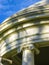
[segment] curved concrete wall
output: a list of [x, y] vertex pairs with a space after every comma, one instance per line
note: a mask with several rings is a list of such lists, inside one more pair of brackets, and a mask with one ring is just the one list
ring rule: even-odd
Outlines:
[[22, 50], [21, 51], [22, 44], [33, 44], [37, 46], [38, 47], [42, 47], [49, 46], [49, 5], [45, 6], [35, 6], [31, 7], [33, 6], [26, 8], [28, 9], [25, 9], [19, 12], [8, 19], [3, 22], [0, 26], [0, 56], [1, 56], [5, 57], [10, 56], [16, 53], [20, 53]]

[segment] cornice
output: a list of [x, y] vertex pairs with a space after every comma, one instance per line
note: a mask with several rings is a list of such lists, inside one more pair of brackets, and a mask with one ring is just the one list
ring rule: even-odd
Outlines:
[[[24, 45], [25, 43], [29, 44], [32, 43], [30, 44], [34, 43], [32, 44], [36, 43], [37, 45], [37, 46], [41, 47], [49, 45], [48, 43], [49, 41], [49, 29], [48, 31], [49, 23], [49, 5], [44, 6], [46, 5], [40, 5], [40, 6], [36, 4], [35, 5], [29, 6], [29, 7], [18, 12], [4, 21], [1, 25], [0, 23], [0, 40], [1, 44], [0, 42], [1, 46], [0, 44], [1, 48], [2, 52], [1, 50], [1, 56], [5, 56], [4, 55], [6, 56], [7, 55], [8, 57], [9, 53], [12, 55], [15, 53], [20, 53], [21, 51], [21, 46], [22, 42]], [[18, 34], [18, 38], [14, 37], [11, 36], [17, 36]], [[21, 34], [19, 38], [19, 36], [20, 32]], [[9, 40], [12, 39], [14, 40]], [[12, 51], [15, 50], [14, 52]], [[22, 34], [23, 32], [24, 34]], [[27, 42], [26, 40], [27, 38]], [[25, 30], [25, 33], [24, 32]], [[23, 35], [25, 36], [22, 36]]]

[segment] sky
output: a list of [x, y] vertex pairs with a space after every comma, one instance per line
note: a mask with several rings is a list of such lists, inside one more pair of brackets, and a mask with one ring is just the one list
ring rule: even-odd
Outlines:
[[0, 23], [1, 23], [6, 19], [16, 13], [20, 10], [29, 6], [41, 0], [0, 0]]

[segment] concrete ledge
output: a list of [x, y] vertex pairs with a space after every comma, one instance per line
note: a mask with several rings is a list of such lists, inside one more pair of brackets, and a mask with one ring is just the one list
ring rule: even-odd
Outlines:
[[39, 6], [35, 7], [35, 5], [32, 9], [32, 6], [27, 8], [28, 9], [25, 9], [19, 12], [6, 20], [0, 25], [0, 52], [1, 56], [6, 57], [7, 55], [7, 57], [11, 56], [16, 53], [20, 53], [21, 51], [21, 45], [26, 43], [27, 44], [34, 44], [38, 46], [36, 47], [40, 47], [49, 46], [49, 6], [48, 8], [49, 5], [45, 6], [46, 5], [42, 6]]

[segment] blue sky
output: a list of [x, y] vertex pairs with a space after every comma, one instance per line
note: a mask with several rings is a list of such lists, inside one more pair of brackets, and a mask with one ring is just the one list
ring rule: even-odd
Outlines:
[[0, 0], [0, 23], [1, 23], [7, 18], [11, 16], [17, 12], [18, 11], [29, 6], [30, 5], [36, 2], [41, 1], [39, 0]]

